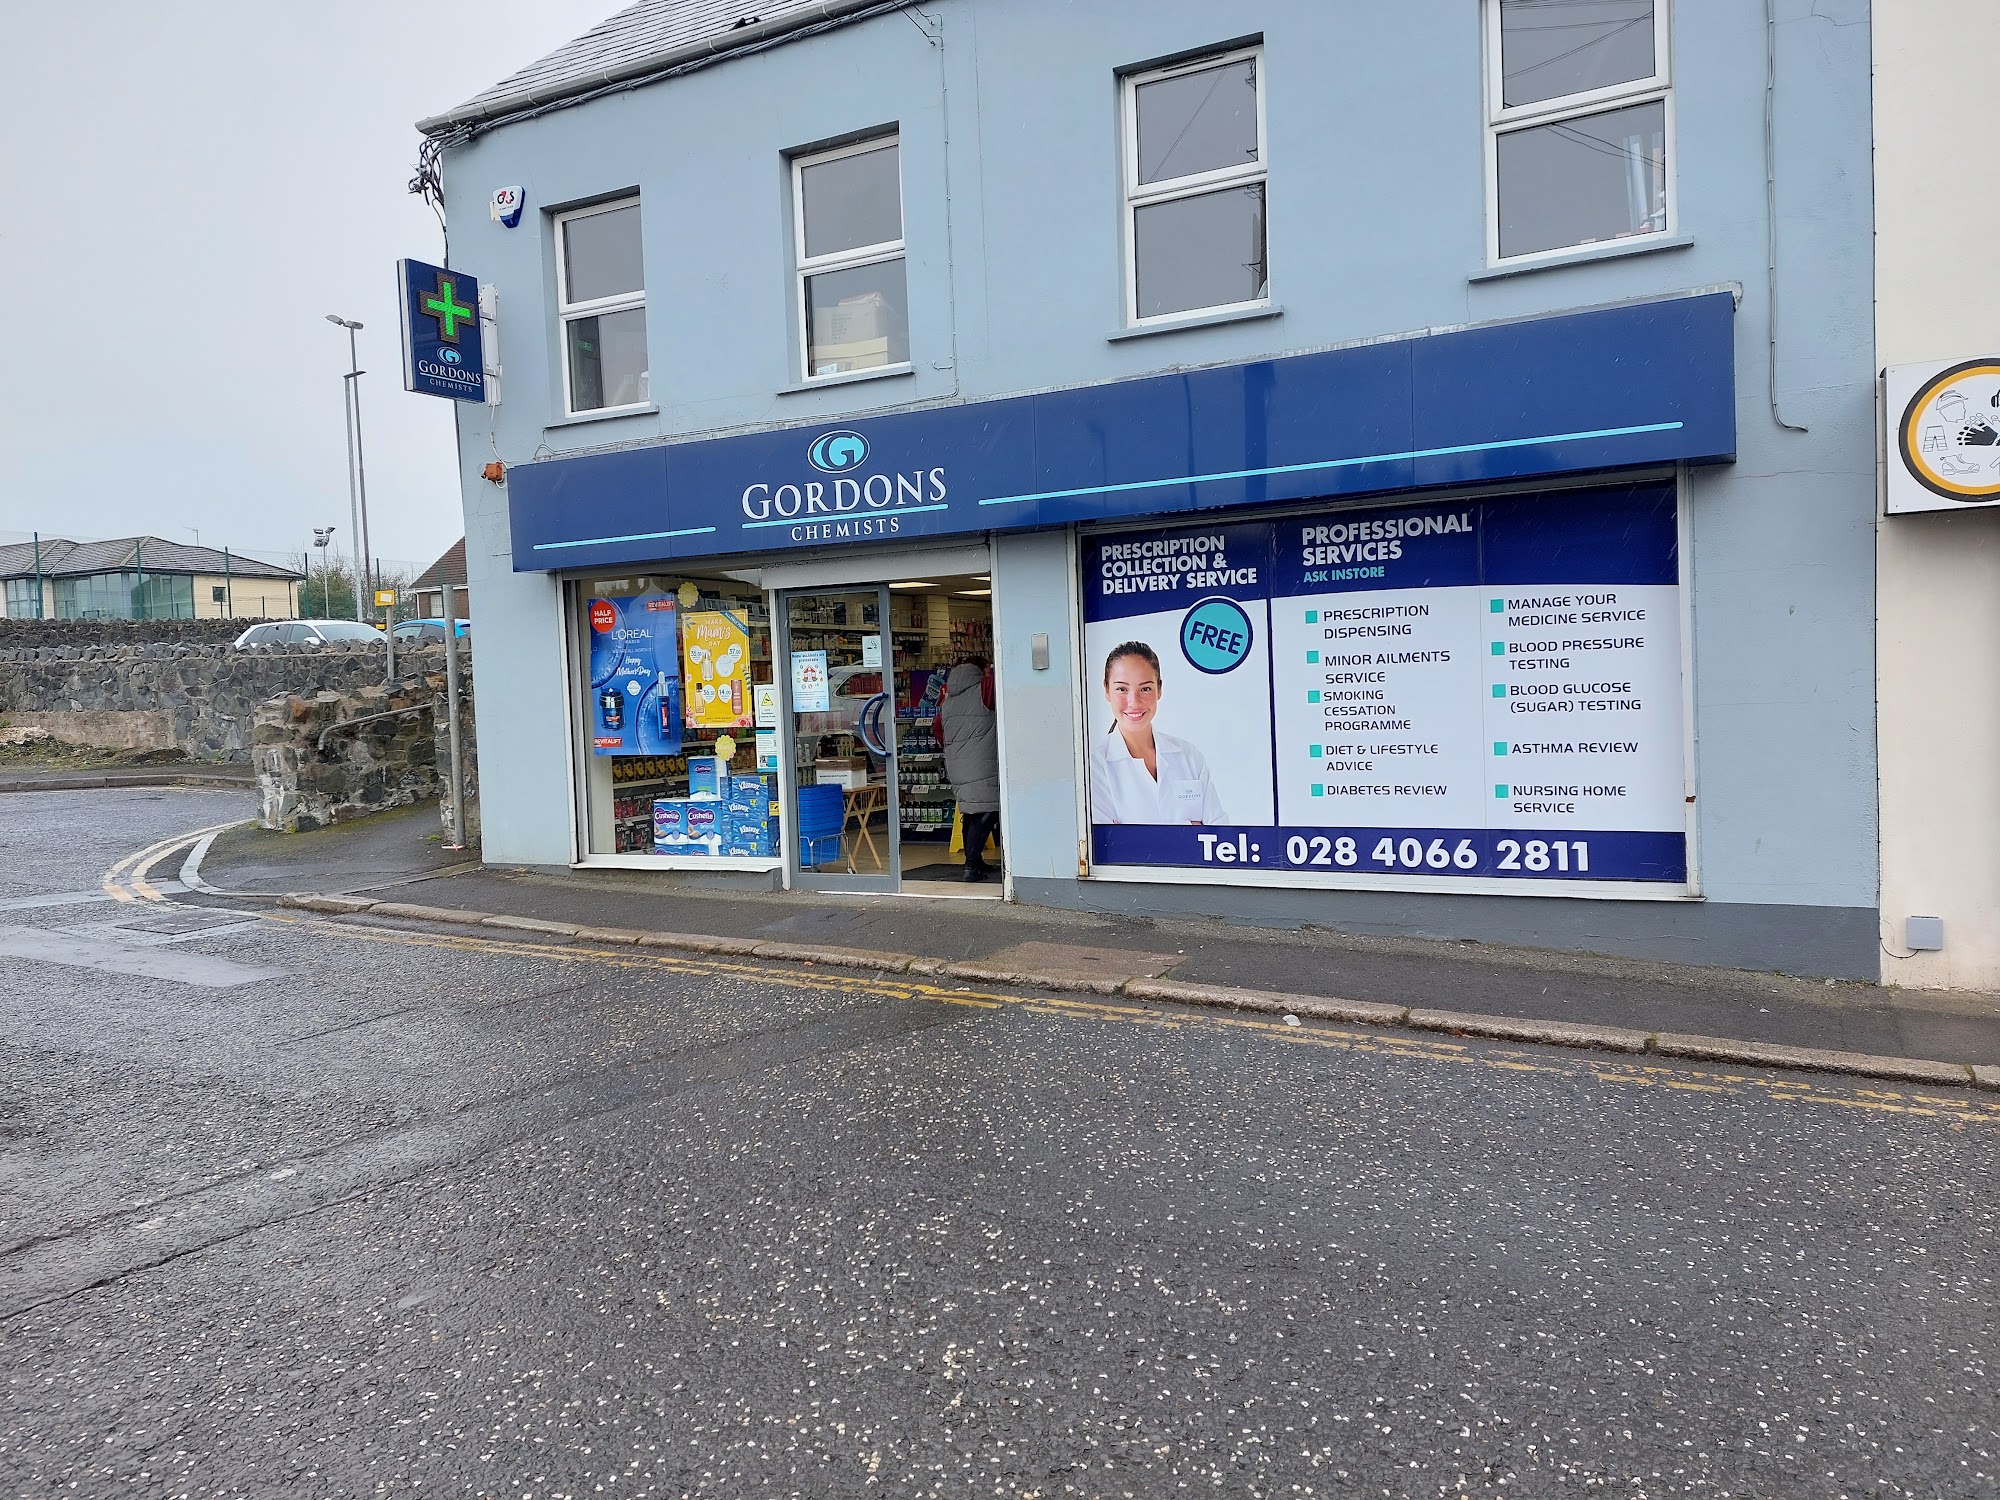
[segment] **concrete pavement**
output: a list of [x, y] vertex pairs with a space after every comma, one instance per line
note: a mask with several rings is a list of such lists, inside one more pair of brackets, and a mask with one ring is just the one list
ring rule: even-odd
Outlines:
[[1866, 985], [1459, 943], [1368, 938], [1325, 930], [1084, 914], [949, 897], [867, 897], [691, 889], [634, 872], [563, 872], [460, 866], [438, 845], [434, 816], [409, 812], [290, 838], [246, 829], [219, 839], [203, 863], [203, 879], [227, 890], [353, 894], [424, 911], [377, 912], [379, 918], [529, 924], [546, 936], [568, 937], [581, 927], [636, 943], [638, 934], [768, 958], [805, 957], [896, 972], [951, 970], [965, 979], [1124, 993], [1131, 998], [1294, 1012], [1348, 1021], [1767, 1065], [1830, 1069], [1919, 1082], [2000, 1085], [2000, 997], [1899, 991]]
[[123, 787], [171, 786], [255, 789], [255, 776], [249, 765], [170, 762], [161, 764], [83, 769], [10, 765], [0, 768], [0, 793], [47, 792]]

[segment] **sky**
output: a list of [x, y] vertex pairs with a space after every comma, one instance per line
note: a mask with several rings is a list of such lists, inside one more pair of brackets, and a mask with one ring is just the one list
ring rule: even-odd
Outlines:
[[335, 548], [348, 553], [350, 527], [342, 376], [349, 367], [347, 334], [324, 320], [329, 312], [359, 320], [371, 552], [390, 563], [426, 566], [462, 534], [450, 402], [401, 390], [395, 259], [440, 259], [440, 229], [430, 208], [406, 191], [420, 142], [413, 121], [457, 104], [613, 14], [624, 0], [321, 0], [0, 0], [0, 471], [0, 543], [50, 535], [83, 539], [148, 534], [280, 559], [307, 546], [313, 526], [336, 525]]

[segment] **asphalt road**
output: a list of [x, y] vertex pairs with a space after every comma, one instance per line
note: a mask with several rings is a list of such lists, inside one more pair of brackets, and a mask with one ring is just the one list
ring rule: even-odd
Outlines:
[[2000, 1107], [1990, 1096], [1672, 1065], [731, 963], [106, 901], [102, 873], [145, 843], [248, 811], [242, 793], [114, 790], [0, 797], [0, 1493], [25, 1496], [1417, 1496], [1440, 1495], [1967, 1496], [2000, 1494], [1993, 1192]]

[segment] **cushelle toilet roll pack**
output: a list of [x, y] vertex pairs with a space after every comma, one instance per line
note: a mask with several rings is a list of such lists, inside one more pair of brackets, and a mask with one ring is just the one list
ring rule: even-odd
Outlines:
[[776, 855], [778, 805], [775, 776], [768, 773], [740, 773], [732, 775], [727, 760], [720, 756], [689, 756], [689, 794], [685, 797], [654, 800], [654, 842], [657, 853], [674, 855], [770, 858]]

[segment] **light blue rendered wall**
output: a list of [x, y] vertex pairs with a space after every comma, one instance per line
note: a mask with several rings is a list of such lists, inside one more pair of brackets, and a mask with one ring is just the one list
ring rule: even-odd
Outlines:
[[[511, 573], [500, 492], [475, 477], [485, 461], [822, 417], [1140, 375], [1177, 365], [1256, 358], [1346, 341], [1738, 283], [1739, 462], [1692, 476], [1694, 661], [1701, 866], [1709, 902], [1847, 912], [1850, 947], [1872, 946], [1875, 892], [1872, 641], [1874, 459], [1871, 331], [1869, 43], [1866, 0], [1778, 0], [1777, 149], [1782, 307], [1778, 399], [1805, 434], [1780, 431], [1769, 411], [1763, 154], [1764, 22], [1759, 4], [1685, 0], [1675, 17], [1675, 175], [1683, 248], [1483, 281], [1481, 33], [1473, 0], [1408, 0], [1392, 5], [1305, 0], [938, 0], [939, 46], [905, 12], [489, 133], [446, 157], [455, 261], [500, 286], [505, 405], [465, 411], [461, 445], [484, 662], [504, 653], [509, 670], [480, 684], [488, 858], [543, 862], [569, 857], [567, 763], [554, 587], [540, 575]], [[1116, 68], [1258, 32], [1266, 39], [1273, 319], [1111, 342], [1120, 314]], [[901, 132], [915, 375], [796, 394], [785, 151], [892, 122]], [[547, 210], [637, 187], [643, 193], [655, 415], [563, 425], [549, 297], [554, 277]], [[1016, 818], [1011, 852], [1019, 867], [1074, 873], [1075, 827]], [[999, 552], [1005, 585], [1048, 600], [1059, 547], [1009, 542]], [[513, 232], [486, 218], [492, 188], [523, 184], [530, 212]]]
[[[995, 536], [993, 562], [996, 609], [996, 678], [1003, 683], [1001, 722], [1006, 799], [1006, 865], [1016, 881], [1075, 879], [1080, 853], [1077, 734], [1065, 728], [1074, 724], [1079, 651], [1071, 629], [1074, 586], [1067, 536], [1060, 531]], [[1049, 667], [1037, 671], [1032, 664], [1032, 637], [1039, 632], [1050, 636]]]

